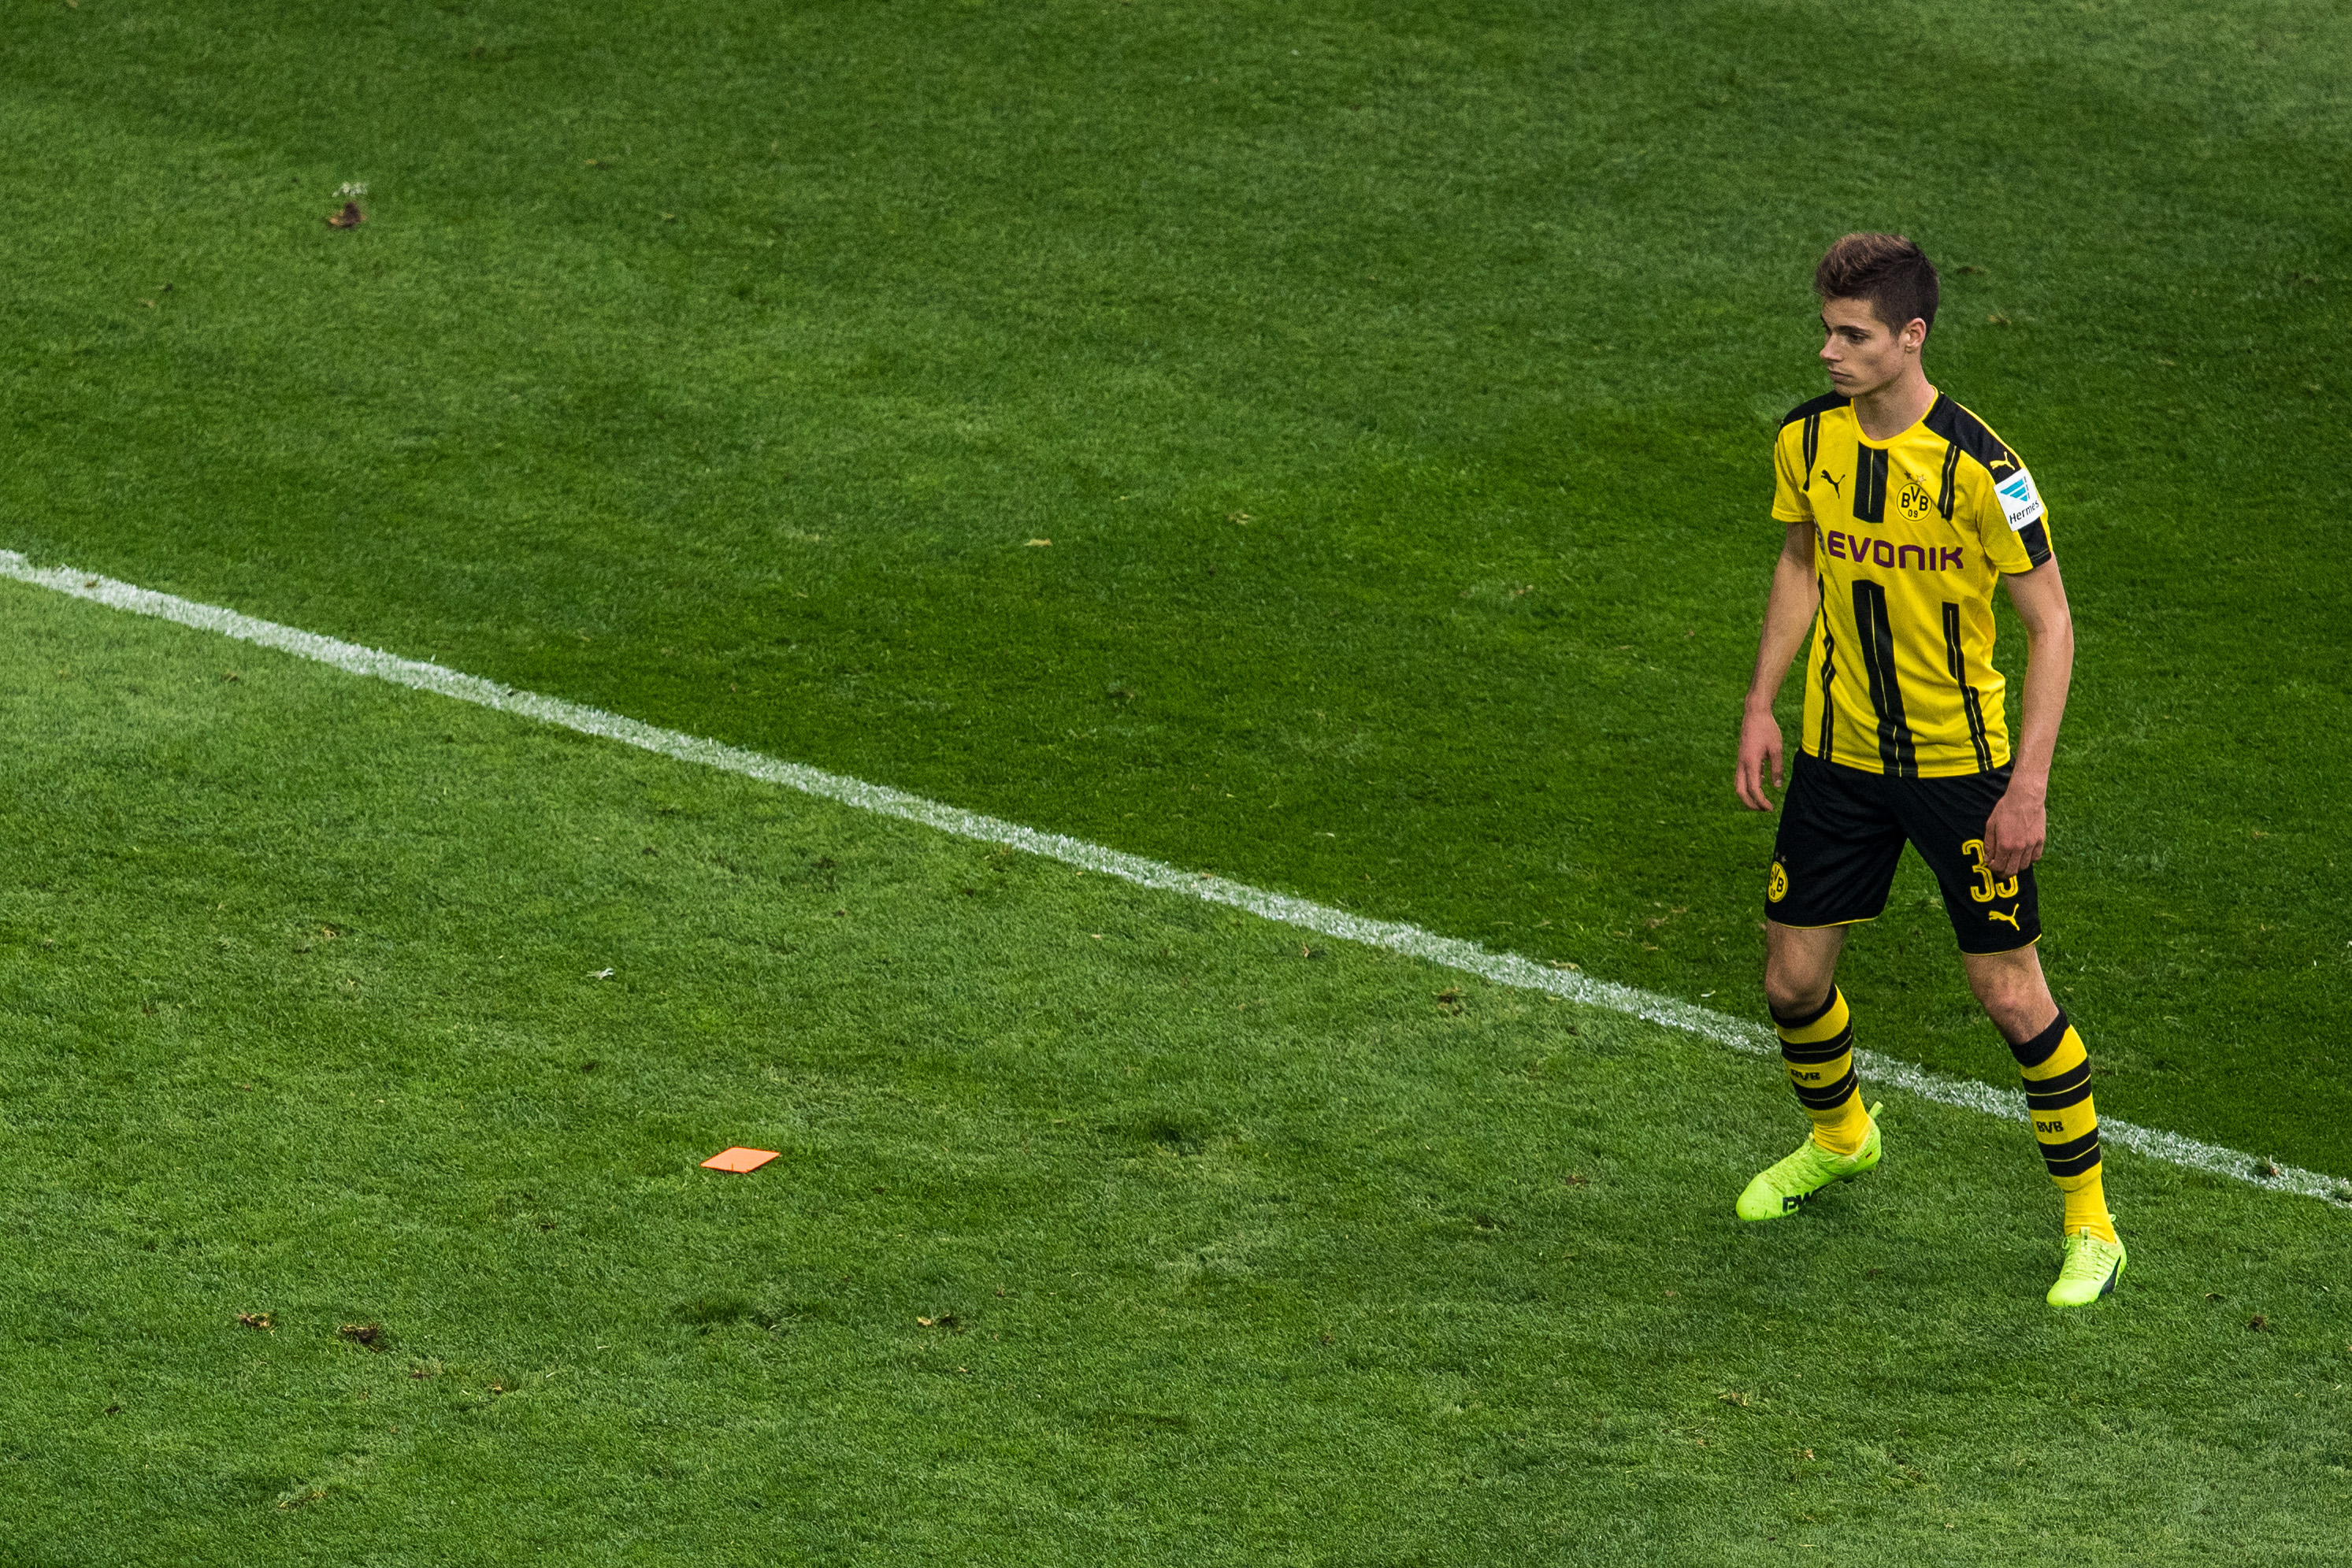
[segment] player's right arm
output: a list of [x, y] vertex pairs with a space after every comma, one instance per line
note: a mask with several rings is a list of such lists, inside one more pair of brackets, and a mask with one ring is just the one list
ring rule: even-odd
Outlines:
[[1744, 706], [1734, 789], [1749, 810], [1771, 810], [1774, 804], [1765, 792], [1764, 773], [1769, 760], [1771, 786], [1778, 789], [1783, 782], [1784, 738], [1772, 705], [1789, 669], [1802, 646], [1819, 607], [1820, 588], [1813, 558], [1815, 524], [1809, 520], [1787, 523], [1783, 545], [1776, 561], [1759, 641], [1759, 650]]

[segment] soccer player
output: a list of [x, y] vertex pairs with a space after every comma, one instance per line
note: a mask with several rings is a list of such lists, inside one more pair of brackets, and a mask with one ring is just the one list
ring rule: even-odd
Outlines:
[[[1903, 236], [1853, 233], [1832, 246], [1814, 274], [1825, 340], [1819, 355], [1834, 390], [1790, 412], [1777, 434], [1774, 517], [1784, 526], [1740, 733], [1735, 790], [1749, 809], [1772, 810], [1763, 775], [1782, 785], [1784, 740], [1771, 704], [1810, 629], [1801, 751], [1791, 761], [1767, 889], [1766, 989], [1790, 1082], [1813, 1127], [1800, 1149], [1755, 1176], [1737, 1201], [1739, 1217], [1760, 1221], [1791, 1213], [1826, 1185], [1872, 1170], [1883, 1156], [1876, 1105], [1865, 1111], [1853, 1061], [1853, 1016], [1834, 976], [1847, 928], [1881, 914], [1906, 840], [1937, 875], [1972, 990], [2011, 1046], [2046, 1167], [2063, 1197], [2063, 1263], [2046, 1300], [2055, 1307], [2085, 1306], [2113, 1290], [2127, 1261], [2103, 1196], [2100, 1147], [2084, 1043], [2046, 985], [2034, 946], [2042, 934], [2032, 865], [2044, 850], [2048, 780], [2072, 670], [2074, 630], [2043, 502], [2021, 459], [1980, 418], [1928, 382], [1921, 358], [1937, 311], [1938, 275], [1920, 248]], [[1993, 650], [1992, 591], [2004, 584], [2028, 638], [2021, 730], [2013, 754]]]

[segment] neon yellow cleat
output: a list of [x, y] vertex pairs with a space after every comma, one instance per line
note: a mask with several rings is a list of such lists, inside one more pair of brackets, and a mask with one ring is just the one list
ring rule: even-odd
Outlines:
[[2113, 1292], [2126, 1266], [2128, 1254], [2119, 1239], [2112, 1244], [2099, 1239], [2086, 1228], [2066, 1238], [2064, 1260], [2058, 1278], [2045, 1296], [2049, 1305], [2059, 1308], [2086, 1306]]
[[1809, 1138], [1794, 1152], [1755, 1176], [1741, 1194], [1736, 1208], [1739, 1218], [1748, 1220], [1767, 1220], [1792, 1213], [1832, 1182], [1853, 1178], [1876, 1166], [1881, 1160], [1882, 1144], [1878, 1117], [1883, 1105], [1872, 1105], [1869, 1110], [1870, 1128], [1861, 1151], [1851, 1156], [1837, 1155]]

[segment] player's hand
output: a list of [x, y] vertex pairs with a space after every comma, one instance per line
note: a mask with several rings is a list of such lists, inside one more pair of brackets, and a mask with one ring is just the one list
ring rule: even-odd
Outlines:
[[1985, 863], [1997, 878], [2010, 878], [2039, 860], [2044, 852], [2046, 838], [2046, 810], [2043, 796], [2039, 789], [2021, 790], [2014, 782], [1989, 815], [1985, 834]]
[[1763, 776], [1769, 759], [1771, 787], [1780, 789], [1783, 778], [1784, 740], [1780, 725], [1769, 708], [1750, 708], [1744, 711], [1734, 789], [1744, 805], [1754, 810], [1768, 811], [1774, 809], [1773, 800], [1765, 793]]

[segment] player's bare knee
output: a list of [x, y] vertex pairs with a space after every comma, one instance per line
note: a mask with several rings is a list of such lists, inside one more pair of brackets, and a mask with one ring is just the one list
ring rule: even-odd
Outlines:
[[1785, 1018], [1817, 1013], [1829, 998], [1833, 984], [1833, 975], [1804, 972], [1777, 963], [1768, 964], [1765, 983], [1768, 1003], [1773, 1011]]
[[2049, 1025], [2053, 1004], [2048, 1000], [2045, 988], [2029, 978], [2003, 976], [1979, 980], [1974, 988], [1981, 1006], [2008, 1040], [2016, 1041], [2031, 1039]]

